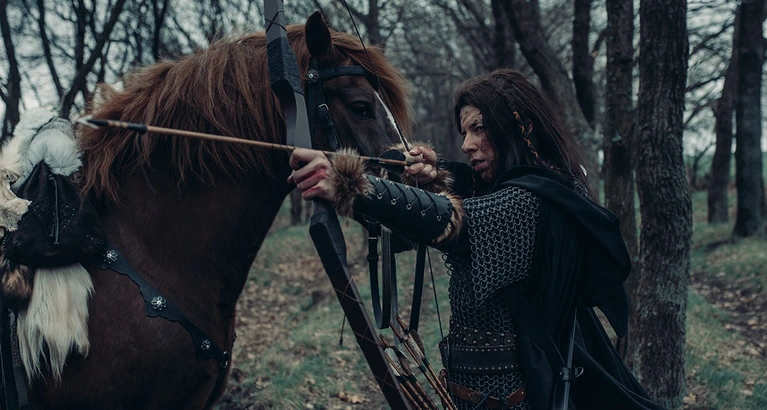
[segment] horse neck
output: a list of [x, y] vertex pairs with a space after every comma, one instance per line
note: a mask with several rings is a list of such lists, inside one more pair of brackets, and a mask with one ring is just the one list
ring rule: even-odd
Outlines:
[[[153, 177], [147, 178], [139, 173], [128, 177], [122, 182], [123, 204], [105, 212], [102, 216], [107, 237], [125, 256], [137, 272], [162, 292], [166, 289], [169, 297], [180, 305], [194, 305], [206, 300], [232, 310], [247, 278], [250, 267], [290, 187], [284, 182], [288, 174], [286, 169], [280, 169], [272, 179], [247, 178], [241, 184], [221, 178], [212, 186], [199, 183], [191, 183], [180, 190], [174, 178]], [[184, 301], [192, 293], [197, 300]]]

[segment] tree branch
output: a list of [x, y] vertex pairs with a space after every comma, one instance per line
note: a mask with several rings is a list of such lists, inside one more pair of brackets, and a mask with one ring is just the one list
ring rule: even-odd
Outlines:
[[104, 47], [110, 36], [113, 29], [116, 24], [124, 6], [126, 0], [118, 0], [112, 9], [109, 20], [105, 25], [101, 33], [97, 36], [97, 40], [92, 52], [87, 61], [78, 71], [69, 90], [63, 99], [60, 110], [59, 115], [66, 118], [71, 110], [76, 96], [85, 86], [87, 74], [91, 72], [95, 64], [102, 54]]
[[45, 19], [45, 9], [44, 0], [37, 0], [38, 16], [37, 22], [46, 62], [59, 99], [63, 98], [64, 91], [52, 57], [50, 42], [47, 33]]

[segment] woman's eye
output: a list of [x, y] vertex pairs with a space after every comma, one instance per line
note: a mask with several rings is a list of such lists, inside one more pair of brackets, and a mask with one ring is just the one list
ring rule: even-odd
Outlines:
[[351, 103], [351, 109], [354, 114], [367, 117], [372, 117], [372, 110], [368, 103], [361, 102]]

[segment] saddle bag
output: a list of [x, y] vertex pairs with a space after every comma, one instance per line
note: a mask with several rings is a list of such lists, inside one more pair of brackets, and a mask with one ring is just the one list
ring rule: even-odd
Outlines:
[[65, 176], [54, 174], [46, 163], [41, 161], [34, 168], [17, 192], [18, 196], [31, 201], [28, 210], [18, 222], [18, 229], [12, 232], [4, 238], [3, 247], [7, 258], [15, 263], [40, 267], [52, 267], [81, 262], [99, 253], [105, 246], [105, 237], [99, 216], [91, 202], [81, 196], [78, 188]]

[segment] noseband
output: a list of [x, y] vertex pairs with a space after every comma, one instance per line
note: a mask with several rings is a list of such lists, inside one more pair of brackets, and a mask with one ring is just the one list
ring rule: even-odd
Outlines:
[[329, 145], [334, 152], [340, 148], [340, 144], [335, 124], [332, 119], [322, 91], [322, 81], [345, 75], [359, 75], [367, 77], [370, 75], [362, 66], [342, 66], [323, 69], [318, 69], [318, 64], [315, 59], [311, 59], [309, 69], [306, 76], [307, 109], [310, 134], [313, 137], [315, 129], [315, 116], [317, 115], [328, 139]]

